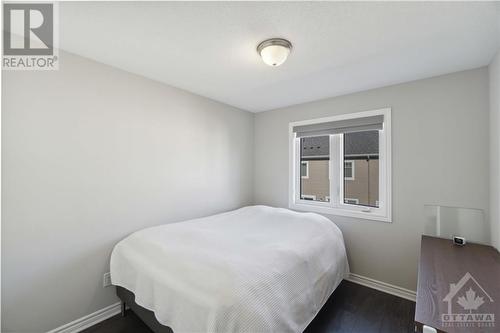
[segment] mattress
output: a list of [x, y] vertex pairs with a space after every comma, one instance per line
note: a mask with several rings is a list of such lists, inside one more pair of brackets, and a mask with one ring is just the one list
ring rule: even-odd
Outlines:
[[175, 333], [189, 332], [302, 332], [311, 321], [349, 271], [343, 237], [339, 228], [329, 219], [313, 213], [299, 213], [284, 209], [261, 206], [249, 206], [230, 212], [182, 222], [157, 226], [138, 231], [118, 243], [112, 253], [110, 266], [112, 284], [123, 287], [134, 293], [136, 303], [153, 312], [160, 323], [173, 329]]

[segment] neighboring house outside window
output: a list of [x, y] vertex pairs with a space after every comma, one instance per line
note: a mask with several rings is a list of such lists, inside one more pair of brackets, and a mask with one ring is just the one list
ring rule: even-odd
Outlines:
[[[344, 197], [358, 200], [356, 204], [374, 207], [378, 207], [379, 195], [379, 136], [378, 131], [362, 131], [364, 132], [344, 133], [344, 158], [345, 162], [344, 173]], [[345, 199], [344, 203], [352, 204]], [[347, 167], [351, 163], [351, 170]]]
[[301, 197], [305, 197], [309, 200], [322, 201], [329, 201], [329, 183], [328, 179], [329, 173], [329, 140], [327, 136], [325, 137], [318, 137], [304, 138], [301, 143], [301, 166], [307, 164], [308, 173], [307, 174], [307, 178], [302, 176], [301, 183]]
[[[378, 207], [378, 131], [368, 131], [366, 132], [349, 133], [344, 136], [344, 203]], [[319, 136], [317, 137], [308, 137], [302, 138], [301, 173], [301, 195], [310, 198], [315, 197], [308, 200], [325, 201], [329, 201], [329, 136]]]

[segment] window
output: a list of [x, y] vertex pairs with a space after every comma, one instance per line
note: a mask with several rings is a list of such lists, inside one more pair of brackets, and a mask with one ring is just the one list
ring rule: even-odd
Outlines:
[[301, 178], [306, 179], [310, 178], [309, 177], [309, 165], [307, 161], [301, 161]]
[[353, 180], [355, 179], [354, 172], [355, 172], [354, 165], [354, 161], [352, 160], [345, 160], [344, 165], [344, 180]]
[[390, 108], [305, 121], [290, 123], [290, 190], [289, 207], [294, 209], [391, 222], [391, 137]]

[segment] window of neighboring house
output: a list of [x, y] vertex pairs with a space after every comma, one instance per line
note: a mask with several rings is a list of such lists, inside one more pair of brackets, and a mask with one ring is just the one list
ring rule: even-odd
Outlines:
[[309, 177], [309, 162], [307, 161], [302, 161], [301, 164], [301, 178], [306, 179], [310, 178]]
[[352, 160], [345, 160], [344, 163], [344, 179], [347, 180], [354, 180], [355, 178], [355, 174], [354, 163], [356, 163]]
[[290, 176], [290, 208], [336, 215], [342, 215], [391, 222], [391, 134], [390, 109], [377, 110], [343, 115], [307, 121], [290, 123]]

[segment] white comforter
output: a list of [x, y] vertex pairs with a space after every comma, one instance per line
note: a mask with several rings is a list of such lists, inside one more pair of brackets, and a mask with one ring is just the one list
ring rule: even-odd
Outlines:
[[304, 330], [348, 272], [348, 266], [342, 233], [336, 225], [324, 217], [313, 213], [299, 213], [288, 210], [263, 206], [250, 206], [226, 213], [188, 221], [149, 228], [136, 232], [120, 242], [114, 248], [111, 259], [111, 276], [113, 284], [124, 287], [134, 293], [138, 304], [153, 311], [159, 322], [172, 328], [175, 333], [186, 332], [300, 332]]

